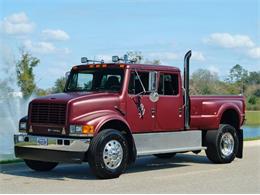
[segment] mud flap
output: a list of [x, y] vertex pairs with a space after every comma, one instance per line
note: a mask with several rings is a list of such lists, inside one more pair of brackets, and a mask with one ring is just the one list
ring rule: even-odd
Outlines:
[[241, 129], [237, 131], [238, 135], [239, 143], [238, 151], [236, 155], [237, 158], [242, 158], [243, 156], [243, 130]]

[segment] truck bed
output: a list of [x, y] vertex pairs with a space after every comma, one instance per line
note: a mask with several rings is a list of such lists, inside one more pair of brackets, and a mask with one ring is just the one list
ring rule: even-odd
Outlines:
[[190, 113], [191, 111], [191, 121], [190, 125], [191, 129], [217, 129], [220, 123], [223, 113], [227, 111], [228, 110], [234, 110], [237, 114], [239, 118], [239, 122], [240, 126], [243, 124], [245, 115], [245, 101], [243, 96], [237, 96], [239, 95], [233, 96], [228, 95], [222, 96], [217, 96], [213, 95], [215, 96], [190, 96], [191, 106]]

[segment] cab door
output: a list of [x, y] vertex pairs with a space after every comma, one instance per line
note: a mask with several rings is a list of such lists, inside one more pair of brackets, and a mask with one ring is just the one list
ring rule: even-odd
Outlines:
[[[149, 91], [148, 93], [150, 86], [149, 78], [151, 77], [150, 71], [142, 70], [143, 71], [138, 71], [132, 70], [130, 73], [130, 77], [128, 86], [127, 105], [127, 120], [130, 126], [133, 133], [136, 133], [151, 132], [154, 130], [155, 126], [155, 103], [150, 100], [149, 97]], [[145, 89], [146, 93], [143, 92], [143, 86]]]
[[159, 99], [156, 103], [156, 126], [155, 131], [160, 131], [158, 132], [167, 131], [174, 131], [183, 130], [184, 128], [184, 120], [183, 101], [182, 90], [180, 86], [181, 82], [180, 77], [180, 73], [178, 72], [160, 72], [158, 89]]

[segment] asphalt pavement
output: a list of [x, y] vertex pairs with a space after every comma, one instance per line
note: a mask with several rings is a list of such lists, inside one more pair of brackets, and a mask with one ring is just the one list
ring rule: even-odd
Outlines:
[[60, 165], [50, 172], [35, 172], [26, 167], [25, 163], [20, 163], [0, 165], [0, 193], [93, 193], [256, 193], [260, 194], [260, 141], [250, 141], [245, 142], [244, 155], [244, 159], [237, 159], [229, 164], [213, 164], [207, 159], [204, 152], [197, 155], [192, 153], [178, 154], [173, 159], [159, 159], [153, 156], [148, 156], [139, 158], [134, 165], [128, 168], [127, 172], [118, 178], [109, 180], [99, 180], [92, 174], [87, 163], [81, 164], [64, 164]]

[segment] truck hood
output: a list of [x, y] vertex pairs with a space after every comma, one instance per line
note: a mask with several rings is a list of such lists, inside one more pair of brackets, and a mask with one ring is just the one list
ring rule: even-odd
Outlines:
[[[31, 103], [37, 105], [42, 104], [49, 104], [48, 109], [56, 110], [57, 104], [66, 104], [66, 124], [62, 125], [62, 126], [70, 124], [75, 124], [86, 115], [90, 115], [99, 112], [105, 113], [108, 111], [115, 111], [115, 107], [119, 107], [119, 93], [112, 93], [104, 92], [100, 93], [94, 92], [96, 93], [90, 92], [73, 92], [69, 93], [62, 93], [54, 94], [34, 99]], [[55, 112], [54, 110], [49, 113]], [[53, 104], [53, 106], [50, 105]], [[38, 110], [36, 113], [37, 114]]]
[[61, 93], [53, 94], [41, 97], [35, 98], [37, 99], [32, 100], [32, 102], [42, 102], [55, 103], [66, 103], [79, 101], [83, 101], [93, 99], [111, 97], [118, 97], [118, 94], [116, 93], [100, 92], [71, 92], [69, 93]]

